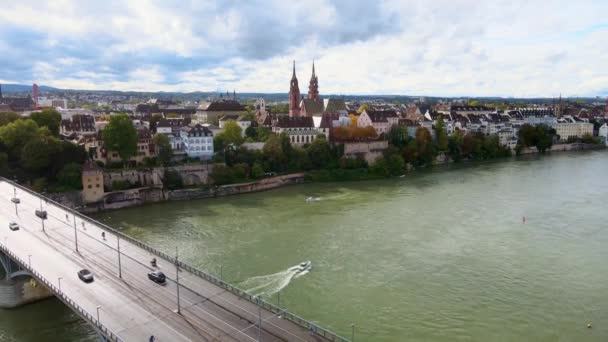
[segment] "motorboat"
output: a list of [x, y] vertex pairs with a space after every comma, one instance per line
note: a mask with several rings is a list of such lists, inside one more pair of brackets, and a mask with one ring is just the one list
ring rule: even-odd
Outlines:
[[296, 270], [297, 272], [298, 273], [310, 270], [312, 267], [312, 262], [310, 261], [305, 261], [307, 262], [303, 262], [298, 265]]
[[316, 202], [320, 200], [318, 197], [311, 197], [313, 196], [309, 197], [306, 200], [306, 202]]

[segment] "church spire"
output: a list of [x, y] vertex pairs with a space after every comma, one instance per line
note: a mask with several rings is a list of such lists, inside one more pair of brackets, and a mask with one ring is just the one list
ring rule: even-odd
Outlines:
[[313, 59], [312, 69], [312, 73], [309, 85], [308, 99], [312, 100], [317, 101], [319, 100], [318, 81], [318, 79], [315, 73], [315, 70], [314, 61]]
[[293, 63], [293, 71], [292, 78], [290, 83], [289, 100], [289, 116], [291, 117], [300, 116], [300, 92], [298, 82], [295, 71], [295, 60]]

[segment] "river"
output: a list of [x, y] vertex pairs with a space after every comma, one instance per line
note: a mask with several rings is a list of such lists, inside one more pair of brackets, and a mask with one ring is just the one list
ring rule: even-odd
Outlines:
[[[169, 253], [179, 246], [180, 257], [243, 288], [265, 296], [280, 305], [350, 338], [355, 323], [355, 341], [607, 341], [608, 332], [608, 153], [597, 152], [563, 153], [497, 162], [468, 164], [418, 171], [403, 178], [355, 183], [307, 184], [258, 193], [226, 198], [157, 204], [100, 214], [97, 218]], [[55, 299], [10, 311], [0, 311], [0, 341], [40, 341], [41, 337], [56, 336], [55, 341], [92, 341], [91, 330]], [[312, 261], [313, 268], [308, 274], [296, 274], [288, 268], [306, 260]], [[317, 202], [306, 202], [310, 196], [319, 198]]]

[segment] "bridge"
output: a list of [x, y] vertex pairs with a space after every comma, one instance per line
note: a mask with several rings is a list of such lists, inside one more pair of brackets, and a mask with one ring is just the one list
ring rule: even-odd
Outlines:
[[[235, 287], [214, 276], [185, 263], [176, 255], [170, 256], [148, 245], [5, 179], [0, 179], [0, 272], [0, 301], [8, 302], [10, 306], [53, 295], [64, 303], [93, 327], [103, 341], [148, 341], [152, 335], [159, 341], [349, 341], [332, 332]], [[160, 269], [167, 275], [167, 284], [161, 285], [148, 279], [147, 275], [152, 269]], [[78, 279], [77, 272], [85, 267], [94, 274], [94, 282], [86, 283]], [[20, 230], [9, 230], [9, 222], [19, 223]], [[157, 258], [157, 268], [150, 266], [151, 258]]]

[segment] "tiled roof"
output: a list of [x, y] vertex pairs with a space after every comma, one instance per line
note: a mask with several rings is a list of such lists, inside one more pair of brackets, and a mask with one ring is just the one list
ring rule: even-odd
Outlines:
[[238, 102], [239, 101], [231, 100], [220, 100], [218, 101], [214, 101], [208, 104], [206, 108], [202, 110], [205, 111], [212, 111], [210, 112], [217, 111], [245, 111], [245, 107]]
[[279, 116], [277, 122], [276, 127], [283, 128], [302, 128], [306, 127], [313, 128], [314, 126], [314, 122], [312, 117], [305, 116], [299, 117]]
[[371, 111], [365, 111], [370, 118], [372, 122], [388, 122], [388, 118], [391, 117], [398, 117], [397, 113], [393, 110], [379, 111], [373, 111], [369, 110]]
[[324, 110], [323, 102], [320, 100], [317, 101], [309, 99], [302, 99], [301, 108], [302, 112], [309, 116], [322, 114]]
[[347, 111], [346, 105], [344, 99], [331, 98], [327, 100], [327, 104], [324, 109], [325, 112], [332, 112]]

